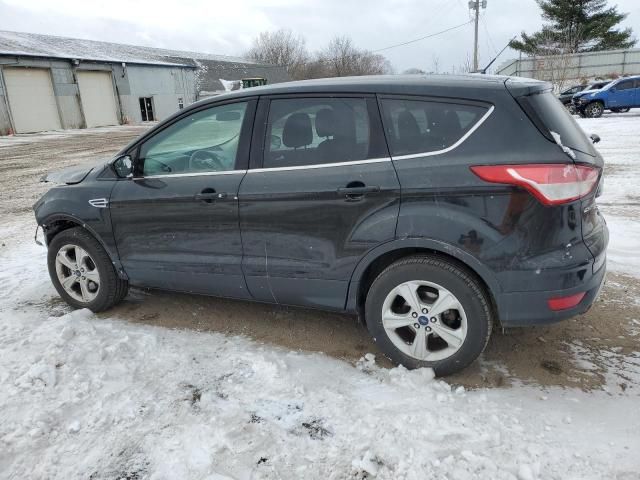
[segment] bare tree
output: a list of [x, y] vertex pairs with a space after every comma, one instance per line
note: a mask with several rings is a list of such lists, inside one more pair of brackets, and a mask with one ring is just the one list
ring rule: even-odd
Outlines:
[[439, 74], [440, 60], [438, 56], [434, 54], [432, 57], [432, 67], [433, 73]]
[[539, 47], [533, 57], [534, 60], [535, 78], [551, 82], [557, 90], [563, 90], [573, 67], [574, 60], [573, 56], [575, 44], [581, 42], [578, 37], [582, 35], [580, 27], [575, 29], [567, 30], [561, 35], [548, 33], [548, 39], [544, 31], [540, 33], [540, 39]]
[[290, 76], [295, 79], [304, 78], [305, 65], [309, 59], [309, 55], [306, 48], [306, 43], [304, 38], [295, 34], [290, 30], [281, 29], [274, 32], [263, 32], [254, 40], [253, 45], [245, 54], [246, 57], [257, 62], [285, 67]]
[[404, 74], [424, 74], [427, 73], [423, 70], [419, 68], [413, 67], [407, 69], [402, 72]]
[[390, 63], [384, 56], [360, 49], [355, 46], [350, 38], [346, 36], [333, 37], [325, 49], [318, 53], [312, 66], [313, 74], [309, 77], [315, 77], [320, 72], [321, 76], [332, 77], [370, 75], [378, 75], [392, 72]]
[[469, 73], [473, 71], [472, 61], [470, 53], [467, 53], [464, 60], [463, 64], [457, 67], [455, 66], [456, 65], [452, 66], [451, 74], [464, 74]]

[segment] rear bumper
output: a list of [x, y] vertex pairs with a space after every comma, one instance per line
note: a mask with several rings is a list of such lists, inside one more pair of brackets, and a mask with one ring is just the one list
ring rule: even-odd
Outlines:
[[[599, 269], [593, 273], [584, 275], [584, 281], [581, 285], [565, 290], [539, 291], [503, 293], [496, 298], [499, 317], [503, 327], [513, 327], [552, 324], [584, 313], [591, 307], [598, 295], [604, 282], [606, 270], [606, 260], [603, 259], [599, 264]], [[557, 311], [550, 310], [547, 302], [550, 298], [570, 296], [582, 292], [586, 292], [585, 296], [575, 307]]]

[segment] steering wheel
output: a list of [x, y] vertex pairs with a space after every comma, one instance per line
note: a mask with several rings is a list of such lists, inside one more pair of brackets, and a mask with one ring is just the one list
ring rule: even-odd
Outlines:
[[227, 169], [223, 158], [217, 154], [209, 150], [197, 150], [191, 154], [189, 161], [189, 171], [222, 171]]

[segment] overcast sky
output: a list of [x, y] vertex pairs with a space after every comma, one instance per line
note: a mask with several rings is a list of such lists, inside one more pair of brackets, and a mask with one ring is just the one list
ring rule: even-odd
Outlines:
[[[258, 32], [287, 28], [304, 35], [310, 50], [322, 48], [334, 35], [349, 35], [359, 47], [375, 50], [437, 32], [471, 20], [467, 0], [174, 0], [165, 2], [157, 0], [0, 0], [0, 29], [57, 35], [158, 47], [232, 55], [242, 55]], [[432, 72], [436, 60], [440, 71], [451, 71], [452, 67], [459, 68], [472, 53], [473, 25], [469, 24], [439, 36], [382, 52], [391, 62], [396, 73], [413, 66]], [[534, 0], [488, 0], [487, 9], [483, 10], [480, 25], [480, 64], [485, 64], [508, 42], [509, 38], [523, 30], [531, 33], [541, 26], [540, 11]], [[630, 13], [623, 25], [632, 27], [640, 37], [640, 0], [613, 0], [609, 4], [618, 4], [620, 11]], [[496, 64], [516, 56], [515, 52], [507, 50]]]

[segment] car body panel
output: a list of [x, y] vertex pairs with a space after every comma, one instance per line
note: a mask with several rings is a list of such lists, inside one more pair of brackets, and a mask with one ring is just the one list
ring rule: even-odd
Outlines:
[[[336, 162], [302, 167], [262, 168], [262, 149], [252, 148], [252, 166], [240, 187], [239, 196], [240, 226], [244, 250], [243, 267], [248, 287], [255, 299], [290, 305], [322, 306], [333, 309], [343, 309], [350, 277], [360, 258], [381, 243], [394, 239], [400, 200], [400, 186], [385, 145], [382, 141], [373, 153], [377, 158], [345, 162], [343, 158], [335, 158]], [[353, 199], [338, 191], [357, 181], [364, 186], [374, 187], [378, 190]], [[297, 98], [297, 96], [267, 96], [260, 103], [256, 125], [264, 126], [271, 99]], [[381, 138], [377, 106], [374, 98], [370, 96], [368, 102], [372, 133]], [[254, 132], [254, 145], [263, 145], [265, 130], [257, 126]], [[330, 96], [334, 100], [346, 95]], [[368, 98], [363, 95], [357, 99]]]
[[[238, 225], [238, 210], [237, 193], [244, 171], [228, 175], [204, 175], [200, 176], [144, 178], [118, 182], [112, 194], [111, 206], [113, 230], [121, 262], [132, 284], [165, 289], [240, 298], [249, 298], [241, 267], [242, 247]], [[197, 200], [196, 195], [206, 189], [213, 189], [219, 193], [224, 193], [226, 197], [211, 201]]]

